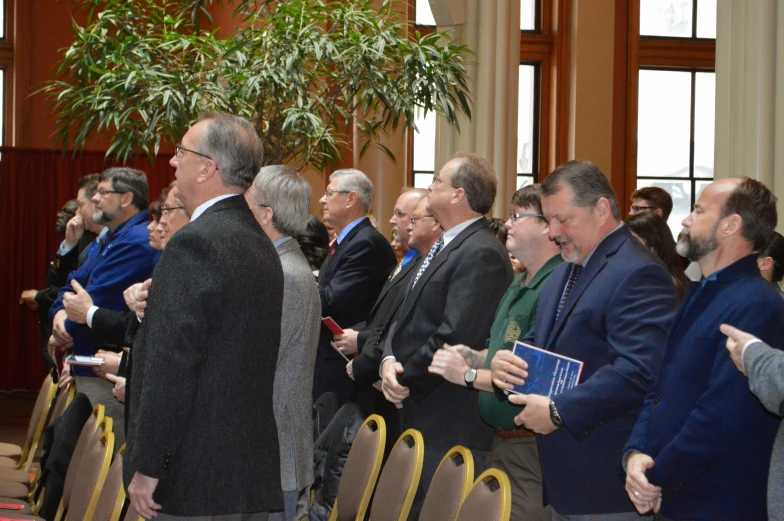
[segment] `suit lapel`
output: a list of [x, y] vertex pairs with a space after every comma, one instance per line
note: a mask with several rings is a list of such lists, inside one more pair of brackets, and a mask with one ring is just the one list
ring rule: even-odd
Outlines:
[[[550, 350], [569, 316], [582, 295], [593, 280], [604, 268], [608, 262], [608, 258], [616, 253], [618, 249], [629, 236], [628, 230], [624, 227], [605, 238], [593, 254], [577, 280], [549, 334], [545, 349]], [[555, 304], [555, 311], [562, 296], [564, 288], [571, 273], [571, 269], [566, 269], [560, 290], [551, 301]], [[555, 320], [555, 313], [553, 312], [552, 320]]]
[[488, 228], [488, 224], [486, 219], [483, 217], [470, 225], [464, 230], [447, 245], [435, 256], [426, 270], [421, 276], [419, 280], [406, 297], [403, 303], [403, 308], [400, 314], [399, 323], [413, 310], [416, 301], [421, 294], [428, 281], [438, 270], [443, 265], [447, 262], [451, 253], [462, 245], [463, 242], [469, 237], [480, 230]]
[[348, 243], [355, 237], [360, 230], [370, 225], [369, 219], [365, 218], [356, 225], [343, 239], [340, 243], [336, 245], [334, 254], [326, 259], [319, 273], [319, 287], [322, 287], [322, 280], [324, 285], [329, 283], [337, 270], [341, 259], [348, 247]]
[[421, 256], [418, 252], [400, 271], [396, 276], [389, 279], [383, 287], [372, 308], [368, 316], [374, 316], [377, 309], [387, 293], [394, 287], [401, 283], [409, 272], [417, 266], [421, 258]]

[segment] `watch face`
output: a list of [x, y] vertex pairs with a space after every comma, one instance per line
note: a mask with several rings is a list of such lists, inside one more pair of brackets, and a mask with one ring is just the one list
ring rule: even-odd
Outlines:
[[475, 381], [477, 372], [476, 369], [471, 369], [465, 373], [464, 378], [465, 382], [469, 383], [473, 383]]

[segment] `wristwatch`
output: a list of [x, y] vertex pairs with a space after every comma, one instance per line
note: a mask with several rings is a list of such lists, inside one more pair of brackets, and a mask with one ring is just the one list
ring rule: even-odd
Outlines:
[[474, 384], [477, 374], [477, 370], [473, 368], [467, 371], [464, 375], [464, 380], [466, 387], [470, 389], [474, 389]]
[[563, 427], [564, 423], [558, 411], [554, 402], [551, 399], [549, 403], [549, 408], [550, 416], [552, 423], [558, 428]]

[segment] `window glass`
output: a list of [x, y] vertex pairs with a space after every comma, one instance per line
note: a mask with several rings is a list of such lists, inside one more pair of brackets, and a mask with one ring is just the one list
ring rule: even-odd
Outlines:
[[437, 26], [428, 0], [416, 0], [415, 9], [415, 24], [418, 25]]
[[520, 16], [521, 14], [520, 26], [521, 30], [533, 31], [536, 30], [536, 0], [521, 0], [521, 7]]
[[689, 177], [691, 96], [691, 72], [652, 70], [640, 70], [639, 76], [637, 177]]
[[655, 36], [692, 38], [692, 25], [693, 5], [692, 0], [640, 0], [640, 35], [645, 36]]
[[416, 116], [415, 120], [418, 131], [414, 131], [413, 142], [413, 172], [428, 172], [431, 178], [434, 170], [435, 156], [436, 114], [430, 110], [425, 117], [422, 109], [416, 109]]
[[717, 18], [717, 0], [699, 0], [697, 7], [697, 19], [696, 36], [700, 38], [716, 39]]
[[715, 72], [697, 72], [695, 81], [694, 134], [694, 176], [698, 178], [713, 178], [714, 172], [715, 107]]
[[517, 146], [517, 174], [533, 174], [534, 168], [535, 156], [534, 152], [536, 145], [534, 137], [534, 122], [536, 114], [535, 105], [535, 65], [520, 64], [519, 69], [518, 125]]
[[0, 0], [0, 38], [6, 38], [6, 16], [7, 4], [6, 0]]

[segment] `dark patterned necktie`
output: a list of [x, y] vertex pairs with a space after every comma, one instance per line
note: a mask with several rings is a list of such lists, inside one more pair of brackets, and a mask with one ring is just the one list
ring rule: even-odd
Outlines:
[[411, 286], [412, 290], [420, 278], [429, 266], [433, 259], [440, 251], [444, 244], [443, 234], [437, 240], [434, 245], [431, 249], [426, 257], [417, 273], [413, 283]]
[[337, 243], [337, 239], [333, 239], [329, 244], [329, 251], [328, 256], [331, 256], [335, 254]]
[[561, 312], [564, 307], [568, 297], [572, 290], [576, 282], [576, 281], [583, 269], [583, 266], [580, 264], [573, 264], [571, 273], [557, 308], [556, 319], [556, 323]]

